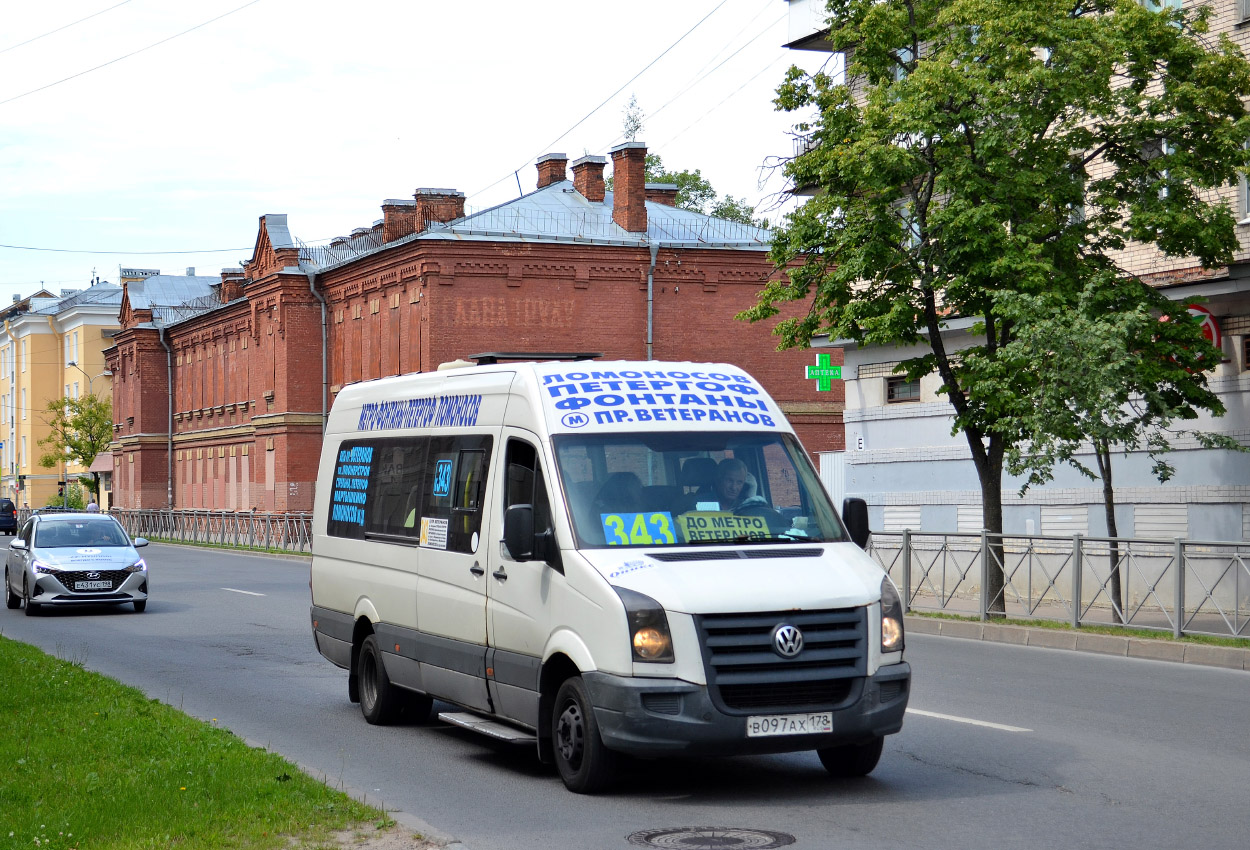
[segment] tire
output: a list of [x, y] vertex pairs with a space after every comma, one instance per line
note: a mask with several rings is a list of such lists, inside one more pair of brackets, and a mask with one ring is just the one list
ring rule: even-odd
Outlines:
[[25, 600], [25, 616], [36, 616], [40, 611], [40, 607], [39, 603], [32, 603], [29, 598], [29, 592], [26, 578], [24, 576], [23, 583], [23, 597]]
[[574, 793], [591, 794], [606, 788], [614, 777], [618, 755], [604, 746], [590, 700], [581, 677], [572, 677], [564, 681], [557, 692], [552, 711], [552, 748], [554, 760], [565, 786]]
[[852, 778], [866, 776], [874, 770], [878, 763], [882, 754], [884, 737], [877, 737], [866, 743], [817, 749], [817, 753], [822, 764], [832, 776], [842, 778]]
[[362, 643], [357, 663], [358, 667], [360, 708], [367, 722], [374, 725], [387, 725], [393, 723], [398, 717], [403, 707], [403, 693], [392, 685], [385, 671], [379, 647], [375, 635], [369, 635]]
[[13, 610], [21, 608], [22, 598], [12, 591], [8, 569], [6, 567], [5, 575], [6, 605], [8, 609]]
[[418, 724], [423, 724], [429, 722], [433, 715], [433, 698], [428, 695], [399, 689], [401, 707], [399, 716], [403, 721]]
[[133, 603], [134, 608], [136, 613], [142, 613], [146, 610], [147, 604], [147, 600], [145, 599], [143, 600], [135, 600]]

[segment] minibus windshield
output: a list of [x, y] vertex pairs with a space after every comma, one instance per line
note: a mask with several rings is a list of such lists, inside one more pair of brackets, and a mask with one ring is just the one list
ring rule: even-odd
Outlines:
[[554, 435], [553, 443], [559, 475], [580, 548], [643, 546], [845, 541], [849, 539], [825, 491], [797, 440], [792, 435], [755, 432], [635, 432], [594, 435]]

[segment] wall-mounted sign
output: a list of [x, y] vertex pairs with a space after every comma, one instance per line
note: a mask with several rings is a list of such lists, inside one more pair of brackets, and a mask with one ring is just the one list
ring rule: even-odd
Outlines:
[[806, 365], [806, 378], [817, 380], [817, 391], [832, 391], [832, 380], [841, 380], [841, 366], [835, 366], [831, 364], [831, 355], [824, 353], [817, 353], [817, 365]]
[[1210, 311], [1203, 307], [1191, 304], [1187, 306], [1188, 313], [1197, 320], [1201, 328], [1202, 335], [1218, 349], [1222, 349], [1222, 335], [1217, 319]]

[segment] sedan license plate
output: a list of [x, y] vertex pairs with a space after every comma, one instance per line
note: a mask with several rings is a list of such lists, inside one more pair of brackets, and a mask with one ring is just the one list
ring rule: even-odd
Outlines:
[[753, 716], [747, 718], [747, 737], [760, 737], [827, 733], [832, 732], [832, 712], [818, 712], [809, 714], [801, 714]]
[[95, 580], [91, 581], [77, 581], [74, 588], [79, 591], [92, 590], [112, 590], [112, 582], [107, 580]]

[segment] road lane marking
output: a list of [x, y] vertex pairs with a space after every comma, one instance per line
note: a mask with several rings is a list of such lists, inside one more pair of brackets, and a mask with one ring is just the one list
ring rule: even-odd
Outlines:
[[1009, 732], [1032, 732], [1033, 730], [1024, 728], [944, 714], [911, 708], [907, 708], [906, 713], [939, 719], [991, 728]]
[[258, 596], [265, 596], [265, 594], [232, 588], [226, 587], [221, 588], [226, 591], [233, 592], [247, 595]]

